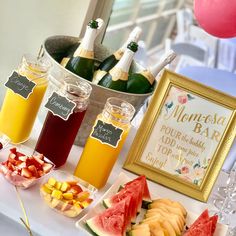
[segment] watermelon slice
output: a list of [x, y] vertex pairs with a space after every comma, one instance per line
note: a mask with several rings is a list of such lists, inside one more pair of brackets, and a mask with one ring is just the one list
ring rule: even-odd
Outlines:
[[202, 224], [210, 220], [208, 219], [210, 218], [209, 216], [208, 209], [206, 209], [206, 210], [201, 213], [201, 214], [197, 219], [190, 227], [191, 228], [193, 228], [199, 225], [200, 224]]
[[101, 213], [90, 219], [86, 222], [87, 226], [95, 235], [102, 236], [122, 236], [125, 234], [127, 221], [126, 216], [127, 218], [127, 212], [128, 210], [126, 201], [122, 201]]
[[142, 207], [142, 208], [147, 209], [148, 209], [148, 205], [152, 202], [150, 194], [147, 183], [146, 178], [144, 175], [142, 175], [137, 178], [125, 184], [125, 186], [137, 184], [143, 184], [144, 186], [143, 195], [142, 200], [143, 198]]
[[183, 235], [185, 236], [212, 236], [212, 222], [210, 221], [208, 222], [203, 224], [199, 224], [198, 227], [191, 228], [190, 226], [190, 229], [187, 231], [188, 232]]
[[202, 213], [197, 219], [190, 227], [184, 235], [185, 236], [213, 236], [214, 233], [216, 228], [218, 218], [217, 214], [211, 217], [209, 217], [209, 214], [207, 208], [206, 210], [202, 212]]
[[218, 215], [215, 215], [209, 218], [211, 219], [209, 219], [212, 223], [212, 235], [213, 235], [216, 229], [216, 227], [218, 219]]
[[131, 197], [129, 209], [129, 213], [132, 222], [135, 222], [137, 210], [140, 205], [142, 200], [142, 196], [140, 195], [140, 191], [138, 188], [134, 191], [133, 189], [126, 189], [124, 188], [119, 192], [111, 197], [103, 200], [103, 205], [107, 208], [113, 207], [115, 205], [121, 201], [122, 201], [128, 197]]

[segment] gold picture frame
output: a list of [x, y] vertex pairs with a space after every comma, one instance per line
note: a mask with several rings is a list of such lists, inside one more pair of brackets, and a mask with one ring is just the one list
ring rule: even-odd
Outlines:
[[130, 149], [125, 163], [123, 167], [125, 169], [138, 174], [145, 174], [147, 178], [153, 181], [186, 195], [204, 202], [207, 201], [213, 186], [236, 135], [236, 98], [228, 95], [180, 75], [170, 71], [165, 70], [162, 75], [148, 108]]

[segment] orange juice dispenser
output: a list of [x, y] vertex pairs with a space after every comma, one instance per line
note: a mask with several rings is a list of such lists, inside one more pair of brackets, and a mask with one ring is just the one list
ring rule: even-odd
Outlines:
[[80, 178], [88, 182], [97, 188], [102, 188], [106, 183], [112, 169], [122, 148], [131, 126], [130, 122], [135, 112], [134, 107], [129, 103], [121, 99], [112, 97], [108, 99], [105, 105], [104, 109], [102, 113], [98, 115], [89, 137], [87, 140], [85, 147], [79, 161], [74, 174]]
[[1, 108], [0, 117], [0, 131], [7, 135], [11, 140], [12, 143], [21, 143], [25, 141], [29, 138], [34, 122], [36, 117], [45, 92], [47, 88], [48, 82], [47, 76], [50, 67], [50, 63], [44, 60], [43, 58], [39, 59], [33, 57], [29, 55], [24, 55], [22, 61], [17, 70], [14, 71], [5, 84], [7, 88], [6, 94]]

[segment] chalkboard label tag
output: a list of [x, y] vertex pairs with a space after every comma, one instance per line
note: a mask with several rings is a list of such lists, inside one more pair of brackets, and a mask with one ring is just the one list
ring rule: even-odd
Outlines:
[[73, 112], [74, 108], [76, 107], [76, 103], [63, 96], [62, 96], [55, 92], [52, 93], [52, 94], [45, 105], [46, 108], [53, 113], [53, 115], [57, 116], [61, 118], [66, 121], [67, 120], [68, 120], [70, 116]]
[[15, 93], [19, 95], [25, 99], [28, 99], [30, 95], [33, 91], [33, 90], [36, 85], [37, 84], [32, 81], [31, 81], [26, 77], [21, 75], [15, 71], [14, 71], [5, 84], [6, 87], [10, 89]]
[[104, 144], [104, 143], [116, 148], [117, 147], [120, 140], [121, 140], [121, 136], [123, 132], [123, 129], [117, 127], [109, 123], [106, 123], [100, 120], [97, 120], [96, 124], [94, 125], [93, 130], [90, 136], [95, 139], [99, 141]]

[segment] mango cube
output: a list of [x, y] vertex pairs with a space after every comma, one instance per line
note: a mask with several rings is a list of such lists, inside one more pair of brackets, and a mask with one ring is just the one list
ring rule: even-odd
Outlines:
[[79, 214], [74, 210], [70, 209], [71, 210], [64, 211], [64, 214], [69, 217], [75, 217]]
[[90, 194], [89, 192], [85, 191], [81, 192], [80, 192], [77, 197], [77, 200], [81, 202], [82, 202], [88, 198], [89, 198]]
[[60, 190], [64, 192], [66, 192], [70, 187], [70, 186], [67, 182], [63, 182], [61, 187]]
[[89, 201], [93, 199], [87, 199], [84, 201], [80, 202], [80, 203], [83, 207], [84, 208], [88, 207], [91, 203], [93, 201]]
[[53, 198], [50, 204], [51, 207], [53, 208], [57, 207], [60, 203], [61, 201], [55, 198]]
[[45, 194], [44, 196], [44, 200], [48, 203], [52, 202], [51, 201], [51, 199], [52, 199], [50, 194]]
[[62, 185], [62, 183], [61, 182], [57, 182], [55, 187], [56, 187], [59, 191]]
[[41, 192], [42, 190], [44, 195], [46, 193], [47, 194], [51, 194], [52, 192], [52, 190], [45, 185], [44, 184], [41, 188]]
[[62, 197], [62, 192], [59, 190], [54, 189], [52, 192], [51, 196], [54, 198], [58, 199], [59, 201]]
[[55, 179], [51, 177], [50, 179], [49, 177], [48, 183], [49, 185], [54, 186], [55, 186], [57, 182], [56, 179]]
[[69, 192], [65, 192], [67, 193], [63, 193], [63, 198], [67, 199], [68, 200], [72, 200], [73, 198], [73, 194]]
[[83, 208], [79, 203], [78, 201], [76, 204], [75, 203], [73, 208], [77, 213], [78, 215], [83, 209]]
[[66, 211], [70, 209], [70, 207], [71, 209], [73, 205], [73, 201], [65, 201], [62, 206], [61, 209], [62, 211]]

